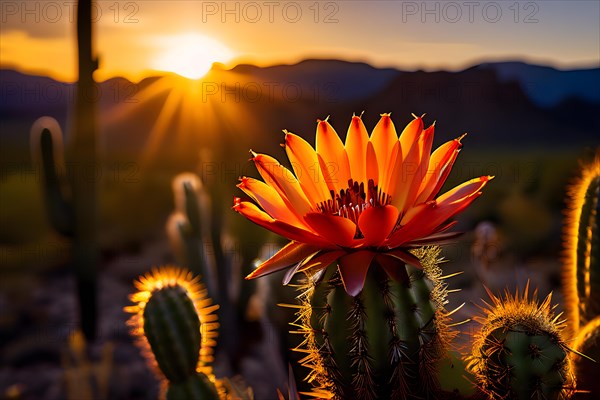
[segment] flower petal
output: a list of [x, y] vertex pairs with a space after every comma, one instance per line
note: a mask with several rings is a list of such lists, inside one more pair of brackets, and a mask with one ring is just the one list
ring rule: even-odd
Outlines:
[[259, 154], [253, 153], [253, 160], [259, 173], [267, 184], [275, 189], [289, 206], [300, 218], [305, 214], [311, 210], [311, 205], [304, 193], [298, 181], [292, 172], [280, 164], [277, 160], [270, 156], [263, 154]]
[[304, 218], [307, 224], [320, 236], [332, 242], [344, 247], [352, 247], [355, 243], [354, 237], [356, 233], [356, 224], [349, 219], [336, 215], [317, 212], [309, 212]]
[[481, 194], [480, 190], [483, 188], [492, 177], [484, 176], [464, 183], [455, 188], [443, 195], [435, 201], [429, 202], [416, 207], [417, 211], [413, 215], [410, 221], [394, 232], [386, 242], [387, 246], [394, 248], [404, 244], [430, 235], [439, 231], [442, 223], [451, 218], [465, 208]]
[[387, 185], [388, 181], [387, 179], [391, 164], [393, 166], [392, 151], [399, 142], [395, 127], [390, 117], [389, 113], [385, 114], [381, 114], [381, 118], [375, 127], [369, 141], [373, 144], [378, 164], [378, 170], [381, 175], [378, 180], [380, 188]]
[[286, 285], [290, 282], [294, 274], [298, 272], [307, 271], [311, 269], [317, 270], [325, 268], [332, 263], [347, 253], [341, 250], [334, 250], [332, 251], [327, 251], [321, 252], [305, 259], [289, 270], [286, 273], [283, 280], [283, 284]]
[[376, 186], [379, 182], [379, 172], [377, 159], [375, 151], [372, 142], [369, 141], [367, 145], [367, 157], [366, 164], [367, 178], [367, 182], [365, 182], [365, 187], [368, 180], [372, 179]]
[[345, 146], [350, 166], [351, 176], [356, 182], [367, 182], [366, 160], [367, 154], [367, 144], [369, 140], [368, 132], [360, 116], [353, 116], [351, 123], [348, 129]]
[[422, 264], [418, 257], [417, 257], [410, 253], [401, 249], [397, 249], [384, 254], [390, 255], [404, 262], [405, 263], [421, 269], [423, 268]]
[[234, 197], [234, 204], [233, 209], [244, 216], [251, 221], [277, 234], [294, 241], [321, 246], [325, 248], [333, 248], [334, 244], [306, 230], [296, 227], [285, 222], [274, 219], [251, 202], [247, 201], [242, 201], [240, 198]]
[[401, 173], [398, 177], [394, 176], [395, 179], [401, 179], [401, 185], [396, 184], [394, 191], [390, 193], [392, 197], [392, 204], [396, 205], [402, 214], [406, 211], [415, 203], [422, 181], [425, 177], [429, 163], [430, 153], [433, 140], [434, 130], [434, 125], [421, 132], [421, 135], [417, 138], [417, 142], [412, 147], [405, 160], [403, 160]]
[[425, 237], [406, 243], [406, 246], [417, 247], [428, 245], [443, 245], [456, 242], [454, 240], [464, 234], [464, 232], [444, 232], [442, 233], [436, 233], [432, 235]]
[[[414, 144], [406, 156], [403, 155], [402, 161], [402, 165], [398, 174], [393, 176], [392, 179], [396, 181], [394, 184], [390, 184], [390, 188], [394, 188], [390, 193], [392, 204], [397, 207], [400, 212], [403, 213], [409, 208], [409, 197], [411, 193], [411, 188], [413, 181], [419, 170], [421, 154], [419, 144]], [[404, 152], [403, 148], [400, 149]]]
[[294, 134], [285, 131], [285, 149], [294, 171], [303, 190], [310, 202], [314, 205], [325, 201], [331, 197], [321, 170], [316, 152], [312, 146], [302, 138]]
[[383, 170], [379, 169], [381, 176], [380, 175], [379, 185], [378, 185], [382, 192], [387, 194], [391, 193], [391, 188], [396, 185], [397, 178], [396, 180], [394, 173], [396, 169], [397, 164], [397, 160], [400, 159], [400, 165], [401, 163], [401, 154], [400, 143], [401, 142], [397, 141], [392, 149], [391, 154], [386, 165]]
[[404, 262], [399, 260], [395, 257], [387, 255], [385, 254], [377, 254], [375, 261], [378, 263], [391, 279], [398, 282], [409, 283], [409, 277]]
[[402, 154], [401, 146], [399, 140], [396, 148], [394, 150], [393, 163], [389, 165], [389, 175], [385, 193], [390, 194], [393, 203], [394, 198], [398, 197], [399, 193], [405, 186], [402, 180], [403, 161]]
[[493, 176], [481, 176], [483, 177], [475, 178], [460, 185], [439, 196], [436, 200], [440, 207], [444, 206], [446, 204], [451, 204], [464, 199], [477, 193], [486, 185], [489, 180], [493, 179]]
[[446, 142], [433, 152], [430, 158], [428, 171], [421, 185], [416, 203], [420, 203], [432, 200], [439, 191], [445, 182], [462, 147], [461, 140], [465, 135], [456, 139]]
[[368, 251], [361, 251], [349, 254], [340, 258], [339, 263], [339, 269], [343, 284], [346, 291], [350, 296], [356, 296], [362, 291], [366, 278], [367, 273], [371, 263], [376, 253]]
[[290, 207], [286, 204], [276, 190], [263, 182], [253, 178], [246, 177], [242, 177], [239, 184], [237, 186], [255, 201], [256, 201], [259, 206], [273, 218], [301, 228], [306, 228], [306, 224], [302, 220], [297, 217], [297, 215], [290, 211]]
[[390, 205], [380, 206], [369, 207], [362, 212], [358, 221], [358, 225], [365, 238], [364, 244], [367, 246], [377, 246], [382, 245], [384, 241], [388, 236], [396, 225], [399, 216], [399, 212], [397, 208]]
[[421, 117], [416, 117], [406, 126], [401, 134], [399, 139], [401, 143], [402, 157], [405, 160], [412, 147], [415, 144], [423, 129], [423, 122]]
[[316, 149], [319, 157], [320, 165], [322, 171], [328, 188], [336, 193], [348, 187], [348, 181], [351, 177], [350, 172], [350, 167], [347, 155], [341, 140], [332, 126], [326, 121], [318, 121], [316, 137]]
[[270, 258], [260, 265], [245, 278], [250, 279], [256, 278], [284, 269], [309, 257], [319, 251], [319, 247], [317, 246], [292, 241], [282, 248]]

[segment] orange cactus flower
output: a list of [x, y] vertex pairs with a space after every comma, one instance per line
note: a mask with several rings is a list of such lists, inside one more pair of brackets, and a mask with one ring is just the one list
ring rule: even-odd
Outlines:
[[420, 267], [420, 260], [409, 252], [411, 248], [434, 244], [441, 244], [456, 237], [459, 233], [446, 231], [456, 223], [447, 221], [466, 207], [481, 194], [481, 190], [492, 177], [484, 176], [470, 180], [437, 197], [451, 169], [462, 146], [460, 137], [443, 144], [431, 154], [435, 124], [424, 130], [423, 119], [416, 116], [405, 128], [399, 137], [389, 114], [382, 114], [370, 137], [360, 116], [353, 116], [344, 144], [327, 120], [317, 122], [316, 149], [299, 136], [285, 131], [285, 150], [293, 168], [293, 172], [268, 155], [252, 153], [252, 158], [263, 181], [243, 176], [238, 187], [255, 202], [235, 197], [233, 209], [255, 223], [290, 240], [288, 244], [249, 275], [247, 279], [255, 278], [293, 266], [283, 279], [286, 285], [297, 271], [315, 272], [337, 261], [344, 286], [348, 294], [355, 296], [362, 290], [370, 264], [375, 261], [395, 280], [407, 279], [406, 270], [398, 267], [398, 261]]

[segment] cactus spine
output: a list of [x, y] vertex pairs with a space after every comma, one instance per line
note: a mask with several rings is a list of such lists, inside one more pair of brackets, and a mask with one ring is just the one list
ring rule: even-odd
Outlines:
[[70, 197], [65, 191], [55, 165], [62, 162], [62, 143], [60, 129], [57, 123], [52, 123], [53, 127], [49, 129], [48, 120], [54, 121], [46, 117], [37, 121], [32, 128], [32, 147], [40, 149], [44, 174], [44, 188], [49, 208], [50, 220], [58, 232], [73, 239], [73, 262], [77, 283], [81, 328], [87, 339], [95, 339], [97, 319], [97, 265], [98, 253], [96, 239], [96, 182], [83, 173], [84, 169], [90, 167], [93, 172], [97, 166], [96, 147], [96, 108], [95, 83], [93, 79], [93, 73], [98, 67], [97, 59], [93, 56], [92, 0], [79, 0], [77, 10], [78, 78], [73, 127], [74, 134], [71, 141], [67, 159], [69, 163], [69, 181]]
[[521, 295], [518, 290], [514, 296], [507, 292], [504, 299], [499, 298], [488, 292], [493, 303], [484, 308], [485, 316], [474, 318], [482, 324], [480, 331], [475, 334], [472, 354], [467, 357], [468, 367], [475, 376], [477, 385], [491, 399], [549, 399], [567, 399], [573, 394], [575, 386], [574, 376], [569, 357], [570, 351], [562, 337], [561, 332], [564, 327], [564, 321], [560, 319], [563, 313], [554, 315], [553, 311], [556, 306], [551, 306], [552, 296], [548, 295], [542, 302], [537, 302], [537, 291], [530, 300], [528, 285]]
[[312, 370], [307, 379], [312, 382], [316, 392], [328, 391], [337, 399], [402, 399], [413, 396], [424, 398], [437, 398], [439, 387], [437, 376], [437, 363], [443, 356], [451, 336], [446, 321], [448, 314], [444, 310], [447, 291], [438, 266], [439, 247], [416, 250], [415, 255], [420, 258], [424, 268], [420, 270], [399, 261], [398, 268], [406, 269], [407, 279], [393, 281], [376, 265], [371, 265], [363, 291], [355, 297], [347, 295], [335, 266], [329, 266], [322, 276], [311, 276], [300, 298], [302, 304], [299, 308], [297, 324], [306, 339], [297, 350], [308, 353], [301, 363]]
[[600, 203], [599, 199], [600, 191], [600, 148], [593, 163], [583, 167], [579, 178], [569, 189], [567, 202], [567, 217], [564, 231], [565, 245], [565, 265], [564, 282], [566, 303], [566, 309], [569, 325], [574, 336], [585, 325], [600, 314]]
[[219, 399], [218, 384], [212, 372], [213, 350], [217, 333], [218, 324], [215, 312], [218, 307], [206, 296], [206, 292], [198, 277], [194, 277], [192, 273], [186, 270], [173, 267], [162, 267], [142, 276], [135, 283], [138, 292], [132, 295], [131, 299], [136, 305], [124, 309], [133, 314], [128, 323], [132, 328], [132, 334], [138, 338], [137, 342], [146, 358], [163, 379], [163, 396], [167, 399]]

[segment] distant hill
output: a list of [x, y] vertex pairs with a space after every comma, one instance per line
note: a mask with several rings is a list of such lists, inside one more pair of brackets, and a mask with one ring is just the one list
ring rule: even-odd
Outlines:
[[262, 68], [250, 65], [238, 65], [231, 71], [251, 75], [262, 79], [280, 83], [297, 84], [307, 89], [320, 90], [322, 95], [332, 101], [337, 100], [350, 101], [364, 98], [384, 88], [391, 80], [399, 75], [401, 71], [390, 68], [378, 69], [365, 63], [334, 60], [324, 60], [308, 59], [293, 65], [277, 65]]
[[560, 70], [546, 66], [533, 65], [521, 62], [498, 62], [496, 63], [485, 63], [475, 67], [479, 69], [491, 69], [496, 72], [501, 82], [517, 81], [533, 102], [542, 107], [550, 107], [555, 106], [564, 101], [574, 99], [578, 99], [591, 102], [600, 102], [600, 68], [569, 70]]
[[[401, 126], [411, 119], [410, 113], [427, 113], [429, 122], [438, 121], [437, 141], [445, 140], [465, 132], [470, 132], [469, 145], [497, 149], [557, 148], [595, 146], [600, 143], [600, 68], [568, 71], [516, 62], [485, 63], [457, 72], [438, 71], [430, 72], [375, 68], [367, 64], [332, 60], [306, 60], [296, 64], [265, 67], [241, 65], [229, 70], [217, 66], [200, 82], [183, 83], [191, 91], [168, 97], [182, 86], [162, 77], [147, 78], [136, 84], [119, 77], [98, 84], [101, 142], [108, 153], [138, 154], [152, 142], [160, 156], [188, 163], [198, 158], [198, 148], [223, 146], [229, 158], [233, 153], [241, 160], [247, 159], [247, 149], [251, 147], [261, 151], [278, 151], [284, 128], [302, 135], [310, 141], [314, 138], [315, 120], [329, 115], [340, 133], [345, 133], [351, 114], [365, 111], [364, 120], [372, 128], [381, 112], [394, 112], [396, 124]], [[33, 121], [43, 115], [54, 116], [68, 130], [68, 118], [75, 101], [74, 85], [58, 82], [46, 77], [28, 75], [12, 70], [0, 70], [0, 88], [1, 154], [4, 159], [18, 158], [28, 151], [28, 132]], [[163, 132], [156, 132], [157, 120], [162, 123], [159, 127]]]

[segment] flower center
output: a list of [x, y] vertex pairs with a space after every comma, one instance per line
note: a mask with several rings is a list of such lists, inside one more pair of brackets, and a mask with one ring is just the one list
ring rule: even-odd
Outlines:
[[374, 179], [369, 179], [367, 183], [367, 188], [366, 192], [364, 182], [359, 183], [349, 178], [347, 189], [341, 189], [338, 194], [331, 190], [331, 198], [317, 205], [317, 207], [321, 212], [335, 214], [349, 219], [358, 224], [358, 219], [360, 215], [365, 209], [370, 207], [387, 205], [391, 203], [391, 196], [383, 192], [374, 183]]

